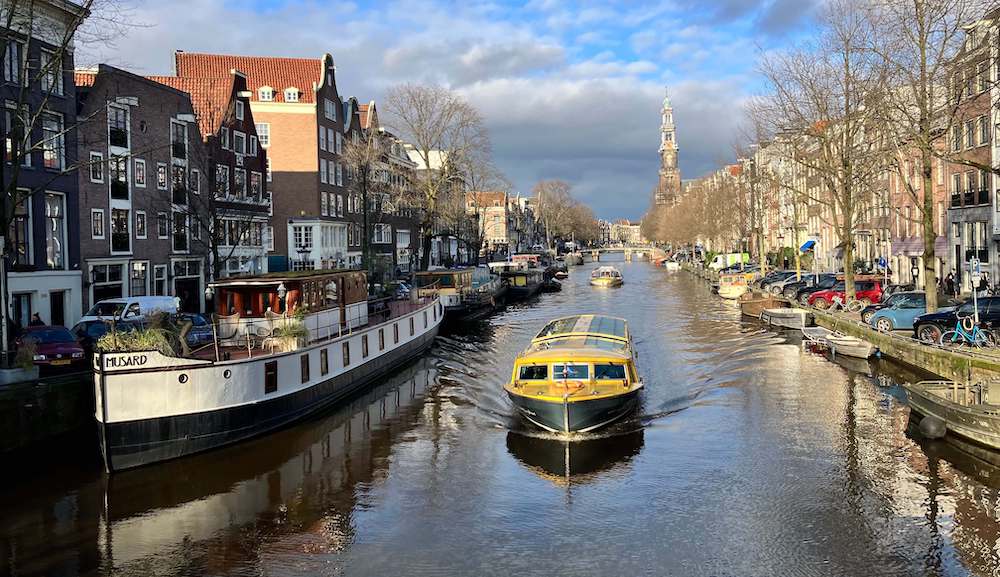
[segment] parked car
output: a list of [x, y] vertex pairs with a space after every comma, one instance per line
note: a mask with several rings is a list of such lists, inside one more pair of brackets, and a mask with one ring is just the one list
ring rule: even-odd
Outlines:
[[900, 292], [910, 292], [920, 290], [912, 283], [907, 284], [891, 284], [883, 287], [883, 298], [887, 298], [887, 297]]
[[[912, 329], [916, 318], [926, 313], [926, 294], [922, 291], [911, 291], [909, 292], [898, 292], [890, 296], [883, 302], [866, 308], [862, 313], [862, 320], [882, 332], [889, 332], [893, 330]], [[874, 307], [880, 307], [872, 311], [867, 321], [864, 314]]]
[[[971, 315], [975, 312], [972, 298], [955, 307], [948, 307], [940, 309], [932, 313], [926, 313], [915, 318], [913, 322], [914, 336], [921, 341], [931, 343], [937, 343], [944, 332], [952, 329], [956, 326], [959, 316], [964, 317]], [[995, 327], [1000, 327], [1000, 297], [984, 297], [977, 299], [978, 310], [981, 327], [991, 329]]]
[[769, 279], [761, 283], [761, 290], [768, 292], [772, 292], [771, 286], [777, 283], [782, 283], [788, 279], [795, 277], [795, 271], [779, 271]]
[[191, 321], [192, 326], [187, 334], [185, 339], [189, 347], [198, 347], [213, 343], [215, 339], [215, 335], [211, 324], [203, 315], [195, 313], [179, 313], [172, 318], [179, 328], [185, 321]]
[[[842, 302], [846, 302], [846, 287], [844, 281], [838, 281], [836, 285], [829, 289], [822, 290], [815, 292], [808, 297], [807, 304], [814, 306], [822, 310], [829, 308], [835, 298], [839, 298]], [[855, 298], [865, 303], [866, 306], [872, 303], [880, 302], [881, 298], [881, 283], [874, 281], [860, 281], [855, 283]]]
[[782, 296], [791, 300], [795, 300], [800, 290], [807, 288], [817, 287], [817, 285], [825, 279], [829, 279], [830, 281], [828, 288], [832, 287], [835, 283], [836, 279], [836, 275], [832, 273], [821, 273], [818, 275], [812, 273], [808, 274], [803, 274], [800, 280], [793, 282], [786, 282], [782, 289]]
[[176, 297], [162, 296], [139, 296], [116, 299], [110, 299], [98, 301], [91, 308], [80, 320], [81, 322], [114, 319], [127, 321], [142, 319], [154, 312], [161, 312], [169, 314], [177, 313], [178, 306]]
[[807, 274], [801, 273], [797, 273], [792, 270], [790, 275], [783, 279], [772, 281], [768, 286], [768, 290], [773, 294], [778, 295], [782, 295], [786, 286], [802, 282]]
[[893, 306], [902, 300], [907, 293], [898, 292], [891, 294], [884, 290], [882, 296], [883, 298], [881, 302], [877, 303], [873, 303], [865, 307], [861, 313], [861, 319], [863, 323], [870, 324], [871, 317], [878, 311]]
[[72, 365], [82, 365], [85, 360], [85, 351], [74, 336], [67, 328], [60, 326], [43, 325], [43, 326], [27, 326], [16, 340], [16, 346], [19, 350], [29, 341], [33, 343], [35, 348], [33, 359], [34, 364], [40, 367], [68, 367]]
[[843, 283], [834, 274], [827, 277], [821, 277], [819, 282], [811, 286], [804, 287], [797, 292], [794, 300], [799, 303], [804, 305], [808, 304], [808, 299], [815, 293], [824, 290], [828, 290], [838, 286], [838, 283], [842, 287]]

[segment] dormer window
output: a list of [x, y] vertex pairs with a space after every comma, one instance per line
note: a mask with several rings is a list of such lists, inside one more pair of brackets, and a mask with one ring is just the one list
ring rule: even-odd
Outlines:
[[263, 86], [258, 89], [258, 99], [261, 101], [273, 101], [273, 96], [274, 92], [273, 88], [267, 86]]
[[294, 87], [290, 87], [285, 89], [284, 94], [284, 98], [285, 102], [298, 102], [299, 98], [299, 90]]

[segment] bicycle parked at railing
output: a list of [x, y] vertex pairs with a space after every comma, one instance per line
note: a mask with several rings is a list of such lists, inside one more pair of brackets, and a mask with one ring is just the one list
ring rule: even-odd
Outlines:
[[857, 299], [851, 299], [846, 303], [838, 296], [834, 296], [830, 305], [827, 310], [831, 312], [839, 310], [856, 313], [860, 313], [869, 303], [863, 300]]
[[979, 348], [996, 346], [996, 338], [990, 330], [982, 328], [974, 320], [974, 315], [958, 316], [955, 328], [945, 332], [940, 336], [939, 345], [956, 344], [968, 344]]

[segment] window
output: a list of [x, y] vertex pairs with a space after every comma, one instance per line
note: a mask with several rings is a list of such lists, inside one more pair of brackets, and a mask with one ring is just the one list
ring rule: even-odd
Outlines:
[[147, 296], [148, 263], [144, 261], [137, 261], [132, 263], [130, 277], [130, 296]]
[[43, 71], [41, 81], [41, 87], [44, 92], [58, 95], [62, 95], [62, 64], [61, 59], [53, 52], [42, 50], [40, 54], [40, 70]]
[[409, 318], [409, 322], [410, 336], [413, 336], [415, 333], [415, 324], [414, 319], [412, 316]]
[[24, 44], [14, 39], [10, 39], [7, 43], [3, 64], [4, 68], [3, 73], [3, 78], [5, 82], [22, 83], [22, 76], [24, 52]]
[[320, 368], [321, 376], [327, 375], [329, 371], [328, 354], [328, 349], [325, 348], [320, 350]]
[[350, 365], [350, 351], [349, 342], [345, 342], [342, 344], [343, 366], [346, 367]]
[[324, 158], [320, 158], [320, 168], [319, 170], [320, 182], [325, 184], [328, 183], [328, 161]]
[[169, 221], [167, 213], [163, 212], [159, 212], [157, 215], [157, 234], [158, 238], [163, 239], [168, 238], [169, 234]]
[[367, 358], [369, 353], [368, 339], [368, 335], [362, 335], [362, 358]]
[[98, 152], [91, 152], [90, 154], [89, 169], [91, 182], [98, 183], [104, 183], [104, 175], [103, 154]]
[[250, 188], [249, 193], [251, 198], [256, 201], [262, 200], [263, 196], [261, 177], [261, 173], [257, 172], [250, 172]]
[[321, 207], [320, 212], [321, 216], [329, 216], [328, 203], [328, 196], [325, 192], [320, 194], [321, 202]]
[[234, 151], [238, 154], [246, 154], [246, 136], [243, 132], [239, 131], [233, 131], [233, 147]]
[[111, 226], [111, 248], [112, 252], [128, 252], [131, 250], [130, 241], [129, 224], [130, 216], [128, 210], [118, 209], [112, 209], [110, 222]]
[[6, 123], [5, 125], [8, 129], [5, 139], [6, 148], [5, 161], [9, 163], [13, 162], [15, 158], [20, 157], [21, 166], [30, 167], [32, 163], [32, 155], [29, 144], [25, 142], [23, 126], [25, 125], [24, 119], [29, 117], [29, 112], [26, 106], [22, 107], [22, 111], [18, 114], [15, 104], [8, 101], [5, 105], [4, 111]]
[[58, 114], [49, 112], [45, 112], [42, 116], [42, 136], [43, 162], [44, 168], [59, 170], [63, 168], [64, 154], [63, 116]]
[[979, 130], [979, 143], [981, 146], [989, 144], [989, 127], [986, 116], [982, 116], [978, 118]]
[[293, 103], [298, 102], [299, 98], [299, 90], [294, 87], [289, 87], [284, 90], [284, 98], [285, 102]]
[[173, 158], [179, 159], [183, 159], [187, 158], [187, 127], [186, 123], [171, 121], [171, 154]]
[[270, 123], [256, 123], [255, 125], [259, 141], [261, 147], [265, 148], [269, 147], [270, 143]]
[[110, 195], [112, 199], [125, 200], [129, 200], [129, 188], [127, 171], [128, 165], [128, 160], [126, 156], [112, 155], [109, 160]]
[[342, 171], [342, 167], [340, 163], [336, 163], [336, 186], [343, 186]]
[[166, 190], [168, 181], [167, 174], [167, 168], [166, 164], [162, 163], [157, 163], [157, 188], [161, 190]]
[[46, 264], [48, 269], [61, 269], [65, 268], [65, 211], [63, 194], [45, 193]]
[[984, 61], [978, 64], [977, 76], [978, 84], [978, 92], [984, 92], [988, 89], [989, 77], [988, 63]]
[[344, 216], [343, 205], [343, 195], [336, 195], [336, 216], [340, 217]]
[[237, 197], [242, 199], [246, 197], [247, 190], [246, 185], [246, 171], [243, 169], [234, 169], [234, 177], [235, 193]]
[[136, 238], [141, 239], [147, 238], [147, 220], [145, 211], [136, 211], [135, 228], [135, 232]]
[[110, 146], [125, 148], [129, 148], [129, 141], [128, 118], [129, 112], [128, 108], [113, 105], [109, 105], [108, 114], [109, 136], [109, 142]]
[[318, 129], [318, 133], [319, 145], [320, 150], [325, 151], [327, 150], [327, 135], [325, 127], [319, 125]]
[[28, 265], [30, 260], [29, 250], [30, 242], [30, 218], [27, 197], [14, 207], [14, 213], [9, 232], [12, 250], [11, 261], [13, 265]]
[[229, 150], [229, 135], [230, 133], [229, 128], [222, 127], [220, 131], [221, 144], [221, 148], [225, 150]]
[[312, 240], [312, 226], [293, 226], [293, 240], [295, 248], [299, 249], [300, 248], [310, 249], [313, 247]]
[[336, 112], [336, 104], [332, 100], [328, 99], [324, 99], [324, 114], [327, 119], [331, 120], [336, 121], [337, 117]]
[[965, 122], [965, 144], [967, 148], [975, 147], [975, 128], [973, 120], [969, 120]]
[[267, 86], [263, 86], [258, 89], [258, 99], [261, 101], [268, 102], [273, 100], [273, 88]]
[[266, 228], [266, 247], [268, 251], [274, 251], [274, 231], [273, 226], [268, 225]]
[[172, 185], [172, 203], [180, 205], [186, 205], [188, 201], [187, 196], [187, 192], [188, 176], [185, 167], [181, 165], [174, 165], [171, 167]]
[[398, 344], [399, 340], [399, 330], [398, 323], [394, 323], [393, 328], [394, 326], [394, 344]]
[[216, 182], [215, 193], [217, 197], [227, 196], [230, 192], [229, 183], [229, 167], [224, 165], [216, 165]]
[[546, 380], [548, 377], [548, 365], [531, 365], [529, 366], [521, 366], [519, 371], [518, 380]]
[[952, 127], [952, 150], [955, 151], [961, 150], [962, 146], [962, 134], [960, 125], [956, 125]]
[[327, 166], [328, 170], [328, 180], [329, 184], [333, 185], [337, 184], [335, 168], [337, 165], [337, 163], [330, 161]]
[[257, 136], [251, 135], [249, 139], [249, 147], [248, 154], [252, 156], [257, 156], [258, 152], [258, 140]]
[[190, 172], [190, 191], [196, 194], [200, 194], [200, 171], [197, 169], [192, 169]]
[[335, 139], [336, 131], [331, 128], [326, 128], [327, 136], [328, 151], [332, 153], [335, 151]]
[[278, 365], [277, 361], [265, 362], [264, 368], [265, 376], [265, 388], [264, 390], [265, 394], [276, 392], [278, 387]]
[[154, 273], [153, 278], [153, 294], [159, 296], [166, 296], [166, 287], [167, 265], [154, 265], [153, 269]]
[[145, 160], [139, 159], [135, 159], [134, 162], [133, 175], [135, 186], [141, 188], [146, 188], [146, 164]]
[[373, 238], [371, 242], [385, 244], [392, 243], [392, 228], [390, 224], [382, 223], [377, 223], [374, 225]]
[[953, 222], [951, 226], [952, 230], [952, 234], [953, 238], [957, 239], [961, 239], [961, 235], [959, 223], [957, 223]]
[[380, 328], [378, 333], [379, 337], [379, 349], [380, 351], [384, 350], [385, 342], [384, 329]]
[[92, 235], [92, 239], [105, 239], [105, 232], [104, 209], [91, 209]]
[[307, 383], [310, 379], [309, 354], [304, 354], [300, 356], [300, 369], [301, 383]]
[[565, 379], [582, 380], [589, 379], [589, 366], [585, 364], [555, 364], [553, 367], [553, 379]]
[[342, 151], [342, 147], [343, 141], [342, 134], [338, 132], [336, 134], [336, 153], [341, 155]]
[[172, 247], [173, 251], [178, 252], [186, 252], [188, 249], [188, 228], [187, 215], [180, 212], [173, 212], [173, 224]]
[[244, 120], [244, 103], [238, 99], [235, 104], [235, 115], [237, 120]]

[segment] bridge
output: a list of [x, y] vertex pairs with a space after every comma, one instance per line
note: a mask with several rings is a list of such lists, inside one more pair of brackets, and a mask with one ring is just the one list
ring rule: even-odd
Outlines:
[[626, 262], [634, 260], [649, 260], [666, 257], [666, 252], [659, 248], [649, 245], [614, 245], [591, 249], [587, 249], [581, 252], [589, 254], [593, 262], [599, 262], [601, 253], [624, 253]]

